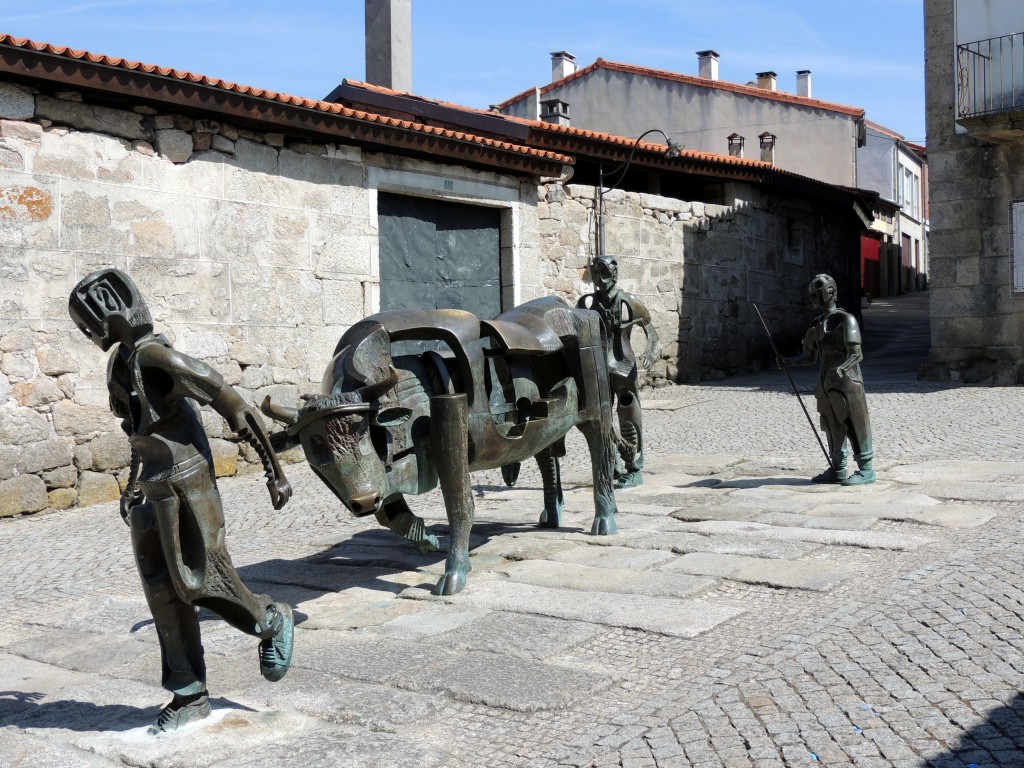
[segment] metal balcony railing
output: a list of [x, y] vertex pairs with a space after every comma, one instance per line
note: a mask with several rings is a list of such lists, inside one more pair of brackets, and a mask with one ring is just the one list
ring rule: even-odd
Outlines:
[[1024, 32], [957, 45], [958, 117], [966, 118], [1024, 109]]

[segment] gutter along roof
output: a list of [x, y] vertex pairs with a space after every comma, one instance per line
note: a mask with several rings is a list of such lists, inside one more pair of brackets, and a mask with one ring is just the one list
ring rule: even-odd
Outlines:
[[873, 199], [875, 192], [832, 184], [791, 172], [764, 161], [685, 149], [675, 158], [665, 158], [666, 145], [604, 132], [511, 116], [430, 99], [380, 86], [347, 79], [328, 96], [353, 107], [368, 105], [394, 115], [415, 115], [417, 119], [430, 120], [443, 125], [471, 124], [499, 136], [514, 136], [518, 140], [537, 148], [575, 156], [577, 165], [585, 161], [620, 163], [635, 149], [631, 165], [674, 173], [767, 185], [785, 191], [846, 204], [852, 199]]
[[45, 89], [74, 88], [105, 102], [128, 106], [139, 105], [210, 117], [267, 132], [282, 132], [309, 140], [332, 141], [342, 140], [375, 150], [418, 156], [530, 175], [559, 176], [572, 157], [513, 141], [500, 140], [461, 130], [437, 127], [332, 103], [263, 90], [187, 72], [52, 45], [0, 34], [0, 72], [20, 82]]

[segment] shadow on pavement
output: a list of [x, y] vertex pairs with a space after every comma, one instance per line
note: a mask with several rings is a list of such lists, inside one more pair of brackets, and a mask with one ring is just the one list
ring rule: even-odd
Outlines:
[[[161, 710], [163, 703], [151, 707], [141, 708], [118, 704], [97, 705], [91, 702], [62, 699], [39, 703], [46, 695], [34, 692], [0, 691], [0, 727], [15, 726], [22, 728], [38, 728], [68, 730], [79, 732], [122, 732], [151, 725]], [[222, 697], [210, 697], [211, 704], [216, 708], [228, 708], [253, 712], [257, 710]]]
[[[275, 599], [282, 599], [293, 605], [298, 601], [288, 594], [288, 586], [323, 594], [361, 588], [396, 594], [407, 588], [407, 584], [389, 580], [387, 576], [414, 571], [422, 572], [425, 580], [436, 580], [447, 555], [448, 525], [429, 525], [427, 530], [439, 538], [440, 548], [437, 552], [421, 553], [409, 541], [386, 529], [362, 531], [316, 554], [296, 560], [273, 559], [244, 566], [237, 569], [244, 582], [252, 587], [257, 582], [280, 587], [273, 592]], [[534, 523], [478, 522], [472, 528], [469, 549], [471, 553], [494, 537], [512, 533], [538, 530]], [[583, 532], [577, 525], [548, 530], [568, 533]], [[296, 624], [301, 623], [300, 614], [296, 614]]]
[[986, 722], [971, 729], [950, 746], [949, 751], [931, 759], [926, 764], [928, 768], [987, 768], [1019, 766], [1024, 765], [1024, 695], [1017, 693], [1009, 703], [992, 711]]

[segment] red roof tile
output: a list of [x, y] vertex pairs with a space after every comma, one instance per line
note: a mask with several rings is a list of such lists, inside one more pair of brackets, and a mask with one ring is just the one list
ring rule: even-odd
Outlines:
[[[446, 107], [463, 112], [475, 113], [504, 118], [509, 121], [527, 125], [536, 130], [609, 143], [628, 149], [637, 143], [636, 139], [605, 132], [591, 130], [568, 125], [560, 125], [538, 120], [498, 114], [493, 112], [431, 99], [406, 92], [394, 90], [383, 86], [346, 79], [345, 84], [376, 93], [412, 99]], [[780, 170], [770, 163], [746, 158], [741, 158], [709, 152], [683, 149], [679, 157], [715, 162], [721, 162], [726, 165], [747, 166], [755, 168]], [[660, 153], [664, 152], [665, 144], [642, 141], [637, 146], [638, 150]]]
[[354, 110], [338, 104], [295, 96], [238, 84], [180, 70], [142, 63], [35, 41], [0, 33], [0, 46], [25, 49], [69, 59], [151, 75], [237, 93], [243, 95], [321, 112], [334, 114], [357, 120], [420, 132], [509, 152], [532, 156], [559, 163], [572, 164], [573, 159], [565, 155], [510, 142], [501, 141], [468, 133], [395, 118], [363, 110]]
[[[729, 91], [750, 96], [789, 103], [811, 108], [822, 109], [858, 117], [864, 117], [864, 109], [795, 95], [779, 91], [771, 91], [757, 87], [698, 77], [645, 67], [608, 61], [599, 57], [595, 62], [561, 79], [540, 88], [540, 93], [544, 94], [562, 85], [589, 74], [598, 69], [605, 69], [698, 86]], [[498, 105], [498, 109], [503, 109], [529, 96], [536, 89], [530, 88]]]

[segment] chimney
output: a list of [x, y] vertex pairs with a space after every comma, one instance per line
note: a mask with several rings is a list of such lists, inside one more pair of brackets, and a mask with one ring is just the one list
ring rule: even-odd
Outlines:
[[756, 73], [757, 81], [757, 87], [763, 89], [775, 92], [777, 89], [777, 73], [770, 71]]
[[718, 81], [719, 53], [711, 49], [697, 52], [698, 60], [698, 73], [699, 77]]
[[550, 81], [554, 82], [562, 79], [576, 72], [578, 68], [576, 64], [576, 60], [574, 55], [565, 51], [551, 52], [552, 77]]
[[541, 106], [540, 120], [559, 125], [570, 126], [570, 118], [568, 112], [569, 104], [558, 99], [548, 99], [540, 102]]
[[745, 141], [744, 137], [734, 132], [727, 137], [729, 155], [735, 157], [743, 158], [743, 150]]
[[412, 92], [411, 17], [411, 0], [365, 0], [365, 42], [366, 82], [405, 92]]
[[811, 70], [801, 70], [796, 73], [797, 96], [811, 98], [812, 96]]
[[761, 161], [774, 164], [774, 151], [777, 137], [766, 130], [765, 132], [759, 135], [760, 148], [761, 152]]

